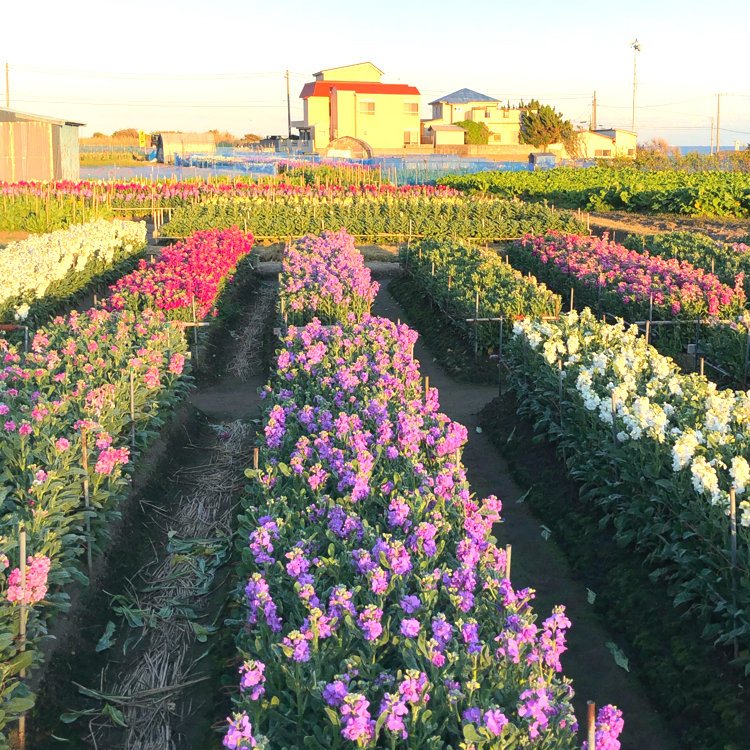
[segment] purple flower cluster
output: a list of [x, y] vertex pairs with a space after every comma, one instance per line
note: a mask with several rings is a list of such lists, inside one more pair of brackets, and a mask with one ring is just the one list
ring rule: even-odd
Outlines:
[[[371, 281], [369, 269], [365, 267], [362, 255], [356, 250], [353, 237], [342, 229], [338, 232], [324, 232], [321, 236], [309, 235], [287, 246], [284, 256], [280, 295], [283, 310], [293, 323], [305, 323], [316, 317], [326, 323], [333, 323], [347, 319], [352, 315], [356, 321], [368, 312], [380, 285]], [[324, 347], [311, 346], [303, 353], [306, 366], [313, 366], [321, 361], [325, 351]]]
[[[610, 705], [606, 705], [601, 708], [597, 715], [595, 726], [595, 750], [619, 750], [621, 746], [618, 738], [624, 727], [624, 722], [622, 718], [622, 712], [614, 706]], [[582, 745], [582, 750], [589, 750], [587, 740]]]

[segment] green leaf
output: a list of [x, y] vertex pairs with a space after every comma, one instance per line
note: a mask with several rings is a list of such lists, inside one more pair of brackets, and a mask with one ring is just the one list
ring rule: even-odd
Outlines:
[[629, 673], [629, 661], [620, 648], [614, 642], [608, 642], [604, 645], [610, 650], [617, 665]]
[[104, 633], [98, 642], [95, 648], [95, 652], [100, 652], [108, 648], [112, 645], [112, 637], [115, 631], [116, 627], [115, 623], [112, 621], [108, 621]]
[[127, 727], [122, 711], [118, 709], [110, 704], [108, 704], [103, 708], [102, 714], [111, 718], [113, 722], [119, 726], [123, 727]]

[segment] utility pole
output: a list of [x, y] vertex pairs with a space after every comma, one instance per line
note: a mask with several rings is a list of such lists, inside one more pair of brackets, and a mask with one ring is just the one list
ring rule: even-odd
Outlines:
[[720, 147], [720, 101], [721, 95], [720, 92], [717, 96], [717, 104], [716, 127], [716, 144], [715, 151], [718, 158]]
[[637, 52], [641, 51], [641, 46], [636, 38], [630, 45], [634, 50], [633, 86], [632, 118], [631, 130], [635, 133], [635, 109], [636, 99], [637, 79], [636, 70]]
[[10, 108], [9, 84], [9, 65], [7, 61], [5, 64], [5, 71], [6, 93], [6, 108]]
[[596, 91], [594, 91], [593, 96], [592, 108], [590, 128], [593, 131], [595, 131], [597, 127], [597, 104]]
[[286, 87], [287, 99], [288, 121], [288, 138], [290, 142], [289, 144], [291, 149], [291, 119], [290, 96], [290, 89], [289, 74], [289, 70], [286, 70]]

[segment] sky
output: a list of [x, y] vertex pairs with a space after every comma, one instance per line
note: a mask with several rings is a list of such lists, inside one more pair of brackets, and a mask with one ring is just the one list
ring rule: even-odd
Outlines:
[[[414, 3], [402, 0], [260, 3], [253, 0], [179, 0], [133, 0], [119, 5], [83, 0], [40, 0], [31, 7], [16, 0], [4, 7], [0, 64], [8, 63], [10, 107], [85, 123], [81, 136], [121, 129], [202, 131], [214, 128], [236, 134], [287, 134], [286, 70], [289, 74], [292, 120], [302, 119], [301, 89], [315, 71], [369, 60], [385, 72], [383, 82], [415, 85], [422, 93], [422, 117], [430, 116], [429, 101], [463, 87], [512, 103], [533, 98], [553, 106], [575, 125], [589, 126], [593, 95], [596, 90], [598, 127], [632, 128], [634, 57], [637, 65], [635, 124], [639, 142], [660, 137], [677, 146], [709, 145], [719, 99], [721, 147], [750, 144], [750, 83], [747, 79], [746, 53], [750, 16], [746, 0], [716, 0], [709, 4], [692, 0], [634, 0], [624, 3], [537, 0], [523, 5], [514, 0], [474, 0], [469, 4], [436, 0]], [[641, 48], [637, 53], [630, 45], [637, 39]]]

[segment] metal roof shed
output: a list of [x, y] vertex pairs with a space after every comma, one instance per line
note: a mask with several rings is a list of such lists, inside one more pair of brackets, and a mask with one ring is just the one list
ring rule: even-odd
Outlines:
[[542, 152], [531, 152], [528, 158], [530, 167], [535, 170], [540, 169], [548, 169], [556, 167], [556, 156], [554, 153]]
[[191, 154], [215, 154], [217, 150], [213, 133], [158, 133], [156, 138], [157, 162], [162, 163], [175, 163], [175, 155], [183, 159]]
[[26, 180], [79, 180], [79, 166], [78, 129], [83, 123], [27, 113], [0, 107], [0, 180], [12, 182]]

